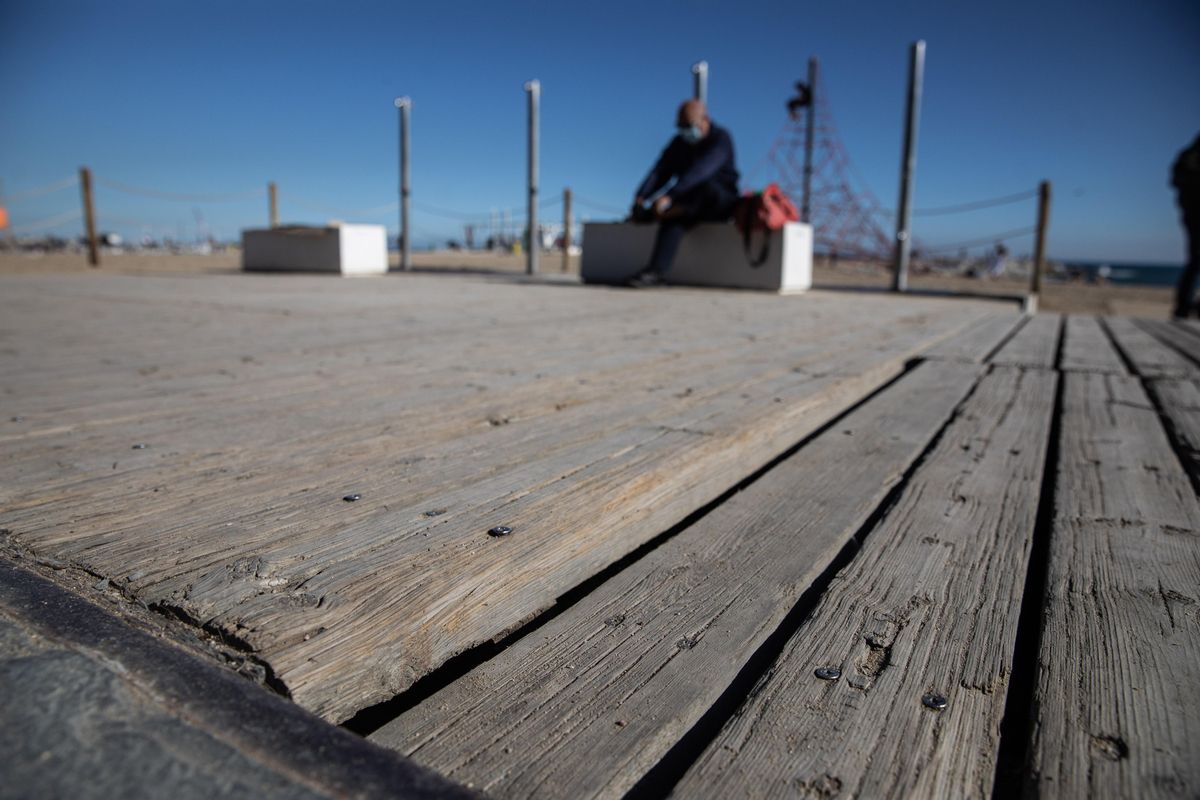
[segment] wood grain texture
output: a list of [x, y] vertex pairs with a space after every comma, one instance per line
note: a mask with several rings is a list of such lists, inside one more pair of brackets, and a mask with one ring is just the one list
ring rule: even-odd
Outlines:
[[1173, 436], [1177, 451], [1194, 481], [1200, 481], [1200, 378], [1190, 380], [1177, 380], [1165, 379], [1149, 382], [1149, 387], [1160, 407]]
[[[995, 309], [987, 303], [827, 294], [792, 298], [709, 291], [634, 292], [417, 275], [347, 281], [311, 276], [236, 276], [166, 278], [94, 276], [4, 278], [0, 338], [4, 415], [0, 417], [0, 524], [24, 547], [108, 577], [133, 597], [207, 627], [261, 657], [296, 701], [334, 721], [396, 694], [458, 652], [509, 631], [551, 605], [558, 596], [703, 505], [901, 370], [907, 359]], [[515, 528], [508, 538], [486, 535], [497, 524]]]
[[860, 527], [934, 437], [976, 380], [978, 367], [948, 362], [925, 362], [702, 519], [601, 586], [584, 601], [373, 734], [372, 740], [407, 753], [424, 765], [497, 796], [620, 797], [714, 704], [757, 647], [774, 631], [802, 593]]
[[992, 357], [991, 362], [998, 365], [1031, 368], [1054, 369], [1063, 317], [1058, 314], [1037, 314], [1030, 317], [1017, 333]]
[[1094, 317], [1071, 315], [1066, 321], [1060, 368], [1065, 371], [1082, 371], [1101, 372], [1122, 375], [1128, 374], [1124, 364], [1098, 320]]
[[1138, 375], [1150, 379], [1186, 377], [1199, 373], [1197, 366], [1175, 350], [1147, 332], [1130, 318], [1111, 317], [1104, 320], [1104, 324], [1120, 349]]
[[982, 318], [965, 329], [959, 334], [936, 344], [924, 353], [924, 357], [934, 360], [949, 360], [970, 363], [981, 363], [1024, 323], [1026, 317], [1016, 312], [998, 312]]
[[1200, 338], [1193, 330], [1181, 325], [1176, 321], [1139, 319], [1135, 321], [1138, 326], [1188, 358], [1195, 364], [1200, 364]]
[[1200, 547], [1200, 504], [1147, 398], [1137, 380], [1117, 376], [1074, 374], [1066, 376], [1055, 514], [1036, 695], [1038, 718], [1033, 744], [1033, 776], [1042, 797], [1195, 797], [1200, 791]]
[[[864, 542], [862, 550], [830, 586], [811, 619], [796, 632], [776, 664], [682, 780], [675, 793], [681, 797], [843, 796], [848, 797], [984, 797], [990, 794], [1026, 568], [1051, 427], [1057, 372], [996, 368], [980, 385], [903, 491], [897, 503]], [[932, 691], [945, 696], [949, 706], [940, 712], [923, 707], [922, 696]], [[813, 675], [820, 667], [838, 667], [843, 677], [833, 682]]]

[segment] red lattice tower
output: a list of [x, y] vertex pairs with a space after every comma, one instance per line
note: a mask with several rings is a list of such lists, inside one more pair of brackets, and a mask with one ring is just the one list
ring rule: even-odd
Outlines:
[[[815, 248], [842, 257], [877, 260], [889, 260], [892, 247], [891, 239], [877, 220], [883, 208], [868, 186], [859, 178], [839, 137], [822, 84], [818, 83], [815, 98], [814, 139], [809, 222], [813, 225]], [[803, 193], [804, 157], [807, 115], [814, 113], [812, 104], [794, 111], [770, 150], [767, 159], [777, 174], [776, 180], [798, 205]]]

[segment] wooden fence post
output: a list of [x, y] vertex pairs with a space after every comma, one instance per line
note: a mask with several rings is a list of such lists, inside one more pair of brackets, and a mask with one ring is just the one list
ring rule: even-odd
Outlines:
[[95, 225], [94, 207], [91, 174], [90, 169], [86, 167], [80, 167], [80, 182], [88, 250], [88, 256], [89, 264], [94, 267], [99, 267], [99, 257], [98, 244]]
[[1051, 197], [1051, 181], [1042, 181], [1039, 186], [1037, 227], [1035, 245], [1034, 262], [1031, 280], [1031, 293], [1036, 304], [1040, 292], [1045, 258], [1045, 245]]
[[569, 262], [571, 245], [572, 205], [572, 193], [570, 188], [565, 188], [563, 195], [564, 217], [563, 248], [562, 272], [569, 272]]

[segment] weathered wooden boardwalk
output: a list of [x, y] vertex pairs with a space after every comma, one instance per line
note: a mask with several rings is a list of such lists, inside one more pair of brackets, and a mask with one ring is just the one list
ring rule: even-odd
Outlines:
[[[280, 753], [287, 739], [253, 749], [211, 689], [206, 700], [156, 686], [149, 712], [123, 688], [111, 705], [82, 703], [80, 716], [137, 706], [122, 723], [135, 732], [165, 715], [218, 737], [229, 752], [198, 748], [188, 774], [242, 770], [257, 794], [373, 793], [401, 774], [406, 792], [452, 795], [455, 783], [501, 797], [985, 796], [1023, 791], [1051, 796], [1196, 796], [1200, 776], [1200, 330], [1176, 323], [1019, 314], [1002, 303], [825, 292], [790, 298], [712, 291], [633, 292], [471, 277], [408, 275], [362, 281], [293, 276], [15, 277], [0, 279], [0, 680], [27, 699], [6, 721], [70, 714], [69, 704], [38, 701], [56, 682], [29, 678], [28, 659], [76, 664], [60, 680], [120, 668], [123, 648], [39, 620], [38, 607], [90, 599], [102, 614], [221, 677], [236, 668], [302, 707], [415, 761], [431, 774], [311, 716], [293, 724], [364, 768], [363, 784]], [[124, 682], [154, 681], [154, 655], [121, 671]]]

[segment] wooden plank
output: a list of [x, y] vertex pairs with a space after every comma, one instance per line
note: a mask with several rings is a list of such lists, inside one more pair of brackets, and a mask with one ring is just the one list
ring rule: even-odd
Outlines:
[[1174, 440], [1181, 459], [1195, 482], [1200, 482], [1200, 378], [1189, 380], [1164, 379], [1148, 382], [1149, 388], [1162, 411]]
[[[862, 550], [830, 586], [813, 615], [794, 635], [776, 664], [679, 783], [677, 795], [724, 797], [808, 795], [858, 797], [990, 797], [1029, 548], [1033, 531], [1053, 413], [1057, 372], [996, 368], [982, 382], [904, 490], [897, 504], [864, 542]], [[922, 705], [928, 692], [944, 696], [948, 706], [940, 713]], [[840, 680], [820, 680], [813, 671], [824, 666], [840, 669]]]
[[1062, 322], [1061, 314], [1038, 314], [1029, 317], [1027, 323], [991, 358], [991, 363], [1002, 366], [1050, 369], [1054, 368]]
[[1173, 349], [1149, 334], [1130, 319], [1119, 317], [1104, 318], [1104, 323], [1117, 345], [1139, 376], [1149, 379], [1187, 377], [1198, 373], [1196, 365]]
[[[518, 626], [581, 581], [672, 525], [902, 370], [907, 359], [993, 309], [984, 303], [830, 295], [786, 298], [685, 291], [648, 294], [412, 276], [368, 282], [210, 276], [200, 279], [6, 281], [0, 365], [13, 407], [32, 405], [25, 421], [0, 420], [0, 523], [25, 547], [112, 578], [134, 597], [218, 631], [263, 659], [297, 702], [336, 721], [399, 692], [458, 652]], [[517, 529], [509, 538], [487, 536], [496, 524]]]
[[1071, 315], [1066, 321], [1060, 369], [1067, 371], [1078, 371], [1101, 372], [1122, 375], [1128, 374], [1124, 364], [1097, 319], [1089, 316]]
[[[860, 527], [933, 438], [977, 378], [977, 366], [927, 361], [682, 533], [601, 586], [586, 599], [498, 656], [377, 731], [370, 739], [410, 755], [443, 774], [503, 797], [551, 793], [566, 797], [615, 797], [623, 795], [714, 703], [754, 651], [780, 623], [798, 597]], [[496, 746], [500, 742], [521, 742], [515, 747]]]
[[1200, 337], [1191, 330], [1175, 322], [1156, 320], [1136, 319], [1135, 323], [1141, 328], [1184, 355], [1195, 364], [1200, 362]]
[[1043, 797], [1195, 797], [1200, 791], [1200, 619], [1197, 615], [1200, 580], [1200, 505], [1150, 403], [1136, 380], [1120, 376], [1066, 375], [1061, 444], [1036, 699], [1039, 715], [1033, 743], [1033, 777]]
[[987, 316], [972, 324], [961, 333], [942, 341], [925, 352], [923, 357], [934, 360], [960, 361], [968, 363], [980, 363], [1014, 332], [1026, 319], [1022, 314], [1013, 313], [998, 313]]

